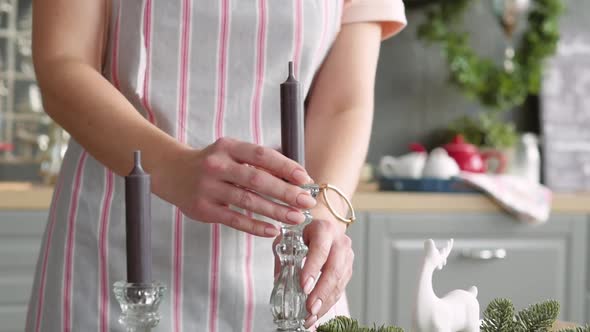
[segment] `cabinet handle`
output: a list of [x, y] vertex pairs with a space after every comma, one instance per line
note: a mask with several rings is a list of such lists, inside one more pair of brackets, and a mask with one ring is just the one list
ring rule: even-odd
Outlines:
[[462, 251], [462, 257], [471, 259], [480, 260], [486, 260], [503, 259], [507, 256], [507, 251], [501, 247], [497, 249], [484, 249], [480, 250], [472, 249], [466, 249]]

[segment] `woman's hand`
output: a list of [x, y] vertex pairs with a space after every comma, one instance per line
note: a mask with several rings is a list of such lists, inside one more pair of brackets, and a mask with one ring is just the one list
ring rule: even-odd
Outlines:
[[[287, 224], [297, 224], [306, 220], [300, 209], [314, 208], [316, 201], [309, 193], [298, 186], [312, 181], [306, 171], [298, 164], [272, 149], [223, 137], [203, 150], [193, 150], [188, 148], [179, 154], [179, 158], [171, 162], [169, 168], [154, 177], [154, 189], [162, 197], [179, 207], [184, 214], [190, 218], [209, 223], [220, 223], [241, 231], [264, 237], [275, 237], [280, 233], [276, 225], [251, 218], [250, 213], [256, 213]], [[231, 209], [230, 206], [241, 208], [249, 213], [243, 214]], [[273, 199], [286, 203], [276, 203]]]
[[[346, 226], [335, 219], [325, 206], [319, 205], [312, 212], [314, 219], [304, 230], [304, 240], [309, 249], [301, 275], [301, 287], [308, 296], [306, 304], [308, 314], [304, 327], [308, 328], [331, 309], [344, 293], [346, 287], [352, 275], [354, 255], [351, 245], [351, 239], [345, 234]], [[280, 271], [280, 262], [275, 252], [275, 279]], [[280, 241], [280, 236], [273, 242], [273, 250]]]
[[345, 234], [346, 226], [337, 220], [328, 212], [323, 213], [324, 209], [315, 209], [314, 214], [314, 221], [305, 228], [304, 237], [309, 249], [301, 276], [301, 285], [308, 296], [306, 304], [308, 315], [305, 324], [306, 329], [310, 327], [333, 307], [343, 294], [352, 275], [354, 256], [351, 239]]

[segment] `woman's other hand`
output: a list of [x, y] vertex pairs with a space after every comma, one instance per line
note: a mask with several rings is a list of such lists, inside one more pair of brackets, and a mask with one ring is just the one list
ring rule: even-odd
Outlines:
[[[306, 328], [311, 327], [335, 305], [344, 293], [346, 287], [352, 276], [354, 257], [351, 240], [345, 233], [346, 225], [336, 220], [324, 205], [318, 205], [312, 212], [314, 219], [304, 230], [304, 240], [309, 249], [301, 275], [301, 287], [308, 296], [306, 306], [308, 313], [305, 324]], [[276, 278], [280, 271], [280, 262], [275, 252], [275, 264], [274, 273]], [[273, 244], [273, 252], [281, 238], [277, 237]]]
[[[274, 237], [280, 233], [275, 225], [252, 218], [252, 214], [258, 214], [288, 224], [299, 224], [306, 219], [300, 210], [314, 207], [316, 202], [309, 192], [298, 187], [312, 181], [302, 166], [270, 148], [226, 138], [222, 138], [202, 150], [185, 149], [162, 173], [154, 176], [154, 185], [160, 196], [179, 207], [184, 214], [190, 218], [208, 223], [219, 223], [257, 236]], [[243, 208], [246, 214], [236, 211], [230, 207]]]
[[344, 293], [347, 285], [351, 278], [353, 270], [354, 253], [352, 249], [352, 240], [345, 234], [346, 226], [337, 220], [325, 209], [315, 209], [314, 214], [314, 221], [304, 229], [304, 238], [309, 248], [301, 276], [301, 284], [304, 291], [308, 296], [306, 304], [308, 314], [305, 324], [306, 328], [311, 327], [335, 305]]

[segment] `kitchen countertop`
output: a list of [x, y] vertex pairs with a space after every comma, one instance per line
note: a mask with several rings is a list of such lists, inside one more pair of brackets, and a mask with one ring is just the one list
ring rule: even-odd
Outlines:
[[[432, 212], [437, 213], [478, 212], [491, 212], [503, 210], [500, 206], [483, 194], [465, 194], [431, 193], [389, 192], [378, 191], [376, 185], [372, 184], [364, 184], [359, 186], [359, 189], [352, 202], [356, 210], [363, 211], [404, 212]], [[590, 214], [590, 192], [588, 193], [555, 193], [553, 199], [552, 212], [561, 213]]]
[[53, 186], [33, 185], [29, 183], [15, 182], [0, 182], [0, 210], [47, 210], [50, 204], [53, 192]]
[[[452, 213], [463, 212], [486, 212], [501, 211], [500, 207], [484, 195], [472, 194], [409, 193], [393, 192], [379, 192], [374, 185], [362, 184], [353, 199], [353, 204], [358, 211], [407, 212], [407, 213], [418, 212]], [[48, 186], [35, 185], [24, 183], [14, 183], [6, 182], [0, 184], [0, 210], [48, 210], [54, 188]], [[569, 213], [590, 214], [590, 193], [583, 193], [579, 194], [554, 194], [553, 212], [562, 213]]]

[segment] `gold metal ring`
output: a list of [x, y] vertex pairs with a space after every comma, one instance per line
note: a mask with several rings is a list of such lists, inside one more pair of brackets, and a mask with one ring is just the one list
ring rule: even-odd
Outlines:
[[[320, 189], [322, 192], [323, 197], [327, 206], [329, 210], [338, 220], [347, 224], [347, 228], [351, 224], [356, 220], [355, 212], [351, 202], [339, 189], [329, 184], [321, 184]], [[332, 206], [328, 198], [327, 191], [332, 190], [338, 194], [345, 202], [349, 208], [350, 216], [349, 218], [343, 217], [337, 212], [335, 210]]]

